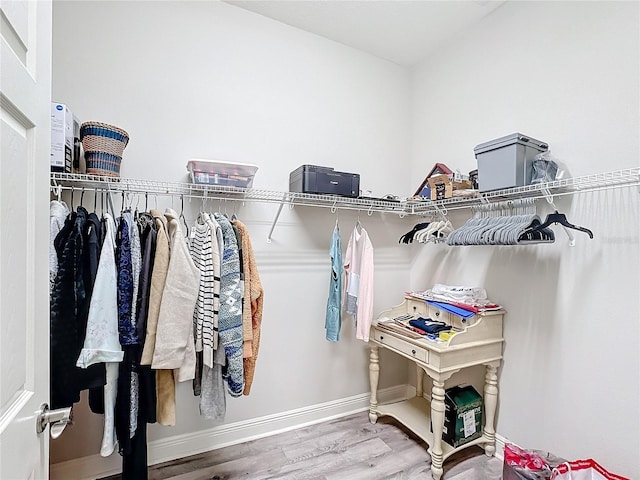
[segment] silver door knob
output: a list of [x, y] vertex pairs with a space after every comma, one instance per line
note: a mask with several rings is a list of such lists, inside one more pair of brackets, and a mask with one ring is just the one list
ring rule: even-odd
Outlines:
[[50, 411], [48, 403], [43, 403], [41, 406], [41, 410], [36, 419], [36, 430], [38, 434], [43, 433], [49, 423], [50, 427], [50, 434], [53, 439], [55, 439], [59, 437], [67, 425], [72, 423], [72, 407], [63, 408]]

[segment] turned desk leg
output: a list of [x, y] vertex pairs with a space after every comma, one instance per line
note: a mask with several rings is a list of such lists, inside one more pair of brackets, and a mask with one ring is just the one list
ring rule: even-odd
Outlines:
[[419, 397], [423, 397], [424, 393], [423, 392], [423, 385], [424, 371], [420, 366], [416, 364], [416, 396]]
[[444, 397], [445, 399], [444, 381], [438, 381], [434, 379], [433, 384], [431, 400], [431, 418], [433, 430], [433, 444], [430, 450], [432, 461], [431, 469], [433, 480], [439, 480], [443, 473], [443, 462], [442, 435], [444, 423], [445, 409]]
[[495, 415], [498, 395], [497, 378], [498, 362], [494, 362], [486, 365], [485, 383], [484, 390], [485, 418], [483, 437], [488, 441], [485, 445], [485, 454], [488, 456], [493, 456], [496, 450], [495, 441]]
[[369, 416], [370, 422], [375, 424], [378, 418], [377, 411], [378, 402], [377, 401], [377, 391], [379, 376], [379, 347], [375, 345], [372, 345], [370, 351], [370, 363], [369, 367], [370, 387], [370, 407]]

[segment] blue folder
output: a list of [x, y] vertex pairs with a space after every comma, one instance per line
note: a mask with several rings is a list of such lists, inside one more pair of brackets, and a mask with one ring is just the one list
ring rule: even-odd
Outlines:
[[430, 300], [426, 300], [427, 303], [434, 306], [438, 308], [459, 316], [465, 318], [469, 318], [475, 315], [475, 313], [466, 309], [449, 304], [449, 303]]

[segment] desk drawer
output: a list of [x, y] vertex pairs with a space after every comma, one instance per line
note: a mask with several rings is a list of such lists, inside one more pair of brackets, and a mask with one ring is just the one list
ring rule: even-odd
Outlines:
[[375, 340], [396, 350], [406, 355], [427, 364], [429, 351], [413, 344], [397, 338], [387, 333], [376, 330], [375, 333]]

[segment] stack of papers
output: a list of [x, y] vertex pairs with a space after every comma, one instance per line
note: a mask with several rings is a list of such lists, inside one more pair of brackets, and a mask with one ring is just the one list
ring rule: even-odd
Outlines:
[[437, 299], [428, 290], [423, 292], [415, 291], [405, 292], [406, 296], [423, 300], [427, 303], [437, 308], [462, 317], [463, 318], [469, 318], [476, 314], [488, 311], [502, 310], [502, 308], [499, 304], [493, 303], [487, 300], [482, 303], [467, 303]]

